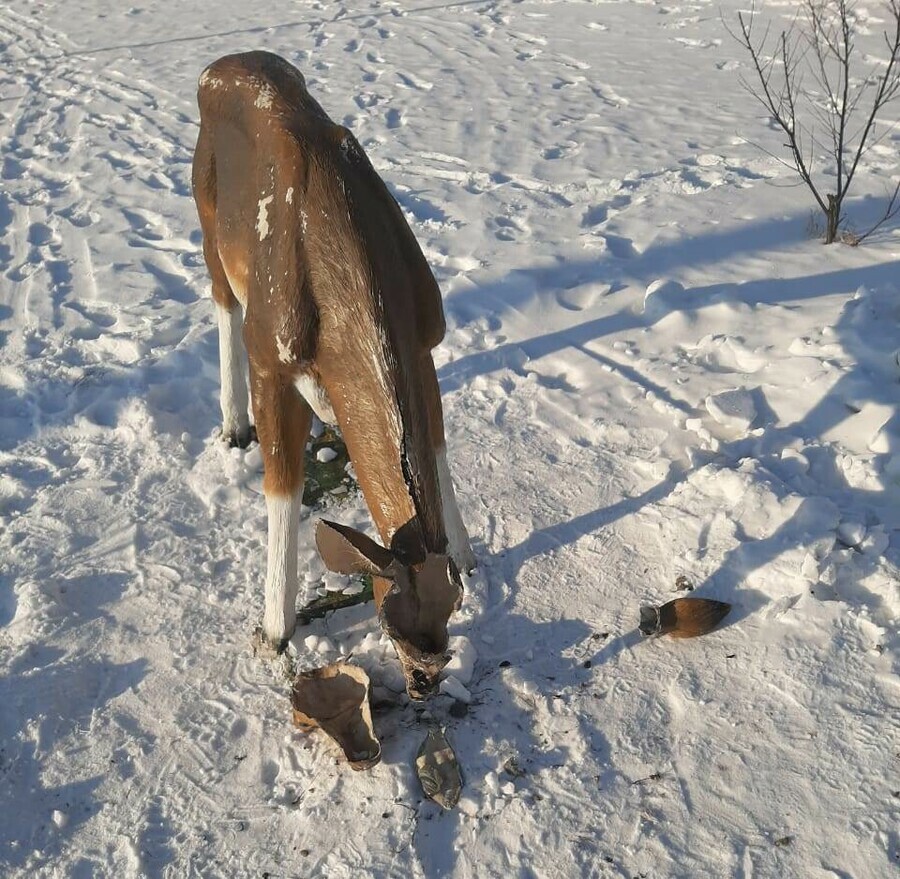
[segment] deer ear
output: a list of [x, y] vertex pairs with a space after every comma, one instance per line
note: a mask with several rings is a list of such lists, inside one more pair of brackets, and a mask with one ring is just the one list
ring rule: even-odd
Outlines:
[[316, 529], [316, 544], [321, 557], [326, 567], [333, 572], [348, 574], [367, 574], [388, 577], [387, 570], [394, 560], [391, 552], [358, 530], [326, 520], [319, 520]]

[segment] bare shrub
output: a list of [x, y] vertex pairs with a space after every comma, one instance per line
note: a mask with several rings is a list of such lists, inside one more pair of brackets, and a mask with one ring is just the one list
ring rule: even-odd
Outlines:
[[[754, 35], [755, 9], [738, 15], [739, 32], [730, 31], [751, 55], [756, 75], [751, 82], [741, 81], [751, 94], [760, 102], [786, 137], [792, 166], [812, 194], [824, 216], [825, 244], [842, 239], [843, 205], [864, 154], [894, 127], [879, 125], [877, 117], [884, 107], [900, 94], [900, 0], [888, 0], [886, 8], [890, 18], [884, 36], [886, 59], [870, 63], [869, 69], [860, 74], [854, 55], [855, 48], [856, 4], [851, 0], [804, 0], [793, 24], [771, 43], [769, 26], [759, 39]], [[882, 217], [866, 232], [847, 237], [849, 243], [858, 244], [900, 211], [900, 182], [895, 187]], [[814, 168], [817, 154], [825, 154], [834, 168]]]

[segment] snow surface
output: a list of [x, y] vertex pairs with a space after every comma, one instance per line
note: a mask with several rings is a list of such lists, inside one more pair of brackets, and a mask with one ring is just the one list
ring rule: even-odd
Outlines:
[[[897, 646], [900, 478], [898, 235], [889, 229], [861, 248], [824, 247], [808, 236], [810, 201], [785, 167], [753, 145], [778, 152], [781, 139], [738, 83], [748, 63], [719, 20], [733, 21], [740, 3], [559, 0], [254, 4], [165, 0], [134, 6], [89, 0], [21, 2], [0, 8], [0, 272], [0, 874], [10, 877], [403, 877], [877, 877], [895, 875], [900, 851]], [[293, 730], [281, 667], [253, 658], [248, 642], [261, 617], [266, 522], [258, 449], [230, 450], [219, 441], [217, 334], [190, 187], [197, 75], [218, 55], [265, 47], [297, 63], [328, 113], [353, 131], [400, 202], [444, 289], [449, 334], [437, 354], [454, 480], [481, 565], [451, 632], [468, 640], [454, 676], [472, 697], [465, 714], [445, 695], [418, 709], [404, 702], [399, 666], [367, 607], [339, 612], [296, 633], [292, 650], [301, 669], [351, 655], [370, 671], [384, 761], [369, 773], [352, 774], [323, 736]], [[639, 640], [638, 605], [671, 599], [678, 574], [701, 594], [735, 603], [726, 627], [697, 641]], [[445, 814], [421, 796], [412, 763], [429, 721], [445, 724], [466, 776], [460, 808]], [[896, 129], [867, 154], [850, 212], [860, 226], [876, 215], [898, 167]], [[303, 601], [327, 590], [306, 514], [299, 535]], [[859, 53], [880, 53], [881, 6], [861, 0]], [[351, 495], [328, 512], [355, 527], [370, 527], [361, 499]], [[777, 28], [794, 16], [794, 3], [765, 5]]]

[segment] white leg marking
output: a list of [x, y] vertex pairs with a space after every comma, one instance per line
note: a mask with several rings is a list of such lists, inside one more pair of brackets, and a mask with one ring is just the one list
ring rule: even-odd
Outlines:
[[291, 636], [296, 625], [296, 600], [298, 589], [298, 533], [302, 493], [302, 487], [293, 497], [267, 496], [268, 530], [268, 552], [263, 629], [266, 638], [274, 645]]
[[296, 388], [324, 424], [337, 425], [337, 420], [333, 408], [323, 388], [308, 375], [302, 373], [295, 381]]
[[248, 392], [245, 374], [245, 354], [242, 336], [243, 317], [240, 309], [236, 308], [230, 311], [217, 305], [221, 385], [220, 401], [223, 419], [223, 431], [226, 437], [246, 436], [249, 429], [248, 406]]
[[435, 451], [445, 530], [448, 538], [450, 555], [460, 571], [466, 573], [475, 568], [475, 558], [470, 545], [470, 540], [457, 505], [455, 494], [447, 460], [445, 446]]

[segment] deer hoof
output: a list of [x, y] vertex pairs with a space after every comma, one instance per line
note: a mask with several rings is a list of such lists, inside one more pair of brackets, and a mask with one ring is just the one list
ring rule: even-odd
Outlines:
[[467, 545], [461, 550], [454, 553], [451, 548], [451, 556], [459, 571], [465, 574], [470, 577], [477, 568], [477, 560], [470, 546]]
[[223, 430], [223, 437], [228, 443], [229, 447], [234, 448], [247, 449], [252, 443], [259, 442], [255, 425], [249, 425], [247, 428], [228, 431]]
[[261, 627], [257, 627], [254, 632], [251, 640], [251, 644], [254, 656], [264, 660], [275, 660], [285, 653], [289, 642], [289, 638], [282, 638], [275, 640], [270, 639], [266, 636]]

